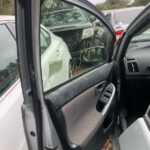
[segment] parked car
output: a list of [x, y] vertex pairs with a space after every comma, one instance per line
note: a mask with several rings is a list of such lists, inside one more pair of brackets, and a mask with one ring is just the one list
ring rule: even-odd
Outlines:
[[[62, 38], [66, 43], [70, 52], [71, 56], [74, 59], [71, 59], [71, 64], [72, 72], [81, 66], [82, 62], [89, 64], [89, 65], [94, 62], [94, 61], [91, 62], [92, 51], [97, 51], [97, 58], [95, 57], [95, 63], [96, 63], [99, 57], [99, 53], [101, 56], [101, 51], [103, 51], [103, 48], [104, 44], [99, 45], [99, 41], [100, 37], [104, 42], [105, 40], [105, 34], [102, 32], [106, 33], [102, 30], [105, 30], [99, 21], [100, 20], [96, 20], [95, 16], [90, 14], [87, 12], [74, 6], [68, 9], [69, 5], [68, 7], [64, 9], [62, 8], [58, 10], [54, 10], [49, 8], [46, 9], [50, 9], [50, 11], [45, 13], [42, 13], [41, 18], [41, 23], [58, 36]], [[52, 6], [57, 4], [57, 0]], [[97, 46], [97, 47], [94, 46], [98, 45]]]
[[[0, 34], [1, 32], [0, 41], [1, 44], [0, 47], [1, 54], [0, 59], [0, 99], [0, 139], [0, 145], [1, 149], [8, 150], [12, 149], [19, 150], [27, 150], [27, 146], [24, 133], [21, 114], [21, 105], [23, 101], [23, 96], [19, 77], [18, 62], [16, 43], [15, 17], [11, 16], [0, 16]], [[69, 80], [70, 76], [70, 71], [69, 73], [70, 65], [70, 61], [71, 57], [67, 46], [63, 40], [59, 37], [55, 35], [43, 26], [41, 24], [40, 30], [41, 52], [41, 64], [43, 67], [42, 71], [43, 77], [43, 83], [45, 91], [50, 88], [64, 81]]]
[[116, 34], [116, 41], [118, 41], [118, 40], [127, 29], [129, 25], [130, 24], [124, 24], [121, 22], [117, 24], [114, 26], [114, 27]]
[[0, 59], [0, 149], [7, 150], [13, 149], [18, 150], [28, 150], [24, 132], [22, 119], [21, 110], [21, 106], [23, 102], [23, 96], [21, 88], [21, 82], [20, 84], [18, 65], [17, 51], [15, 37], [15, 29], [13, 28], [14, 24], [14, 17], [10, 16], [0, 16], [0, 54], [1, 52]]
[[[78, 47], [81, 44], [79, 44], [82, 40], [91, 38], [94, 34], [94, 30], [93, 25], [90, 19], [86, 13], [82, 10], [74, 7], [75, 8], [68, 9], [64, 9], [56, 11], [52, 11], [48, 13], [42, 14], [41, 19], [41, 23], [57, 35], [63, 38], [67, 44], [71, 52], [74, 51], [78, 51], [82, 48]], [[72, 34], [74, 34], [74, 39], [72, 38]], [[67, 31], [67, 35], [66, 37], [66, 33]], [[78, 32], [75, 31], [78, 30]], [[62, 34], [65, 33], [64, 35]]]
[[116, 32], [116, 41], [121, 37], [124, 31], [126, 31], [126, 30], [128, 26], [134, 19], [144, 8], [144, 6], [139, 6], [141, 7], [133, 7], [118, 9], [107, 10], [103, 11], [109, 21], [113, 26]]
[[116, 15], [114, 14], [115, 12], [113, 14], [113, 11], [108, 13], [104, 12], [107, 14], [105, 14], [107, 19], [113, 26], [116, 33], [116, 43], [118, 40], [126, 30], [129, 25], [128, 23], [118, 22], [116, 21], [114, 17]]
[[69, 80], [70, 76], [70, 64], [71, 56], [68, 48], [65, 42], [59, 37], [54, 34], [42, 25], [41, 26], [40, 34], [41, 44], [41, 64], [43, 67], [42, 66], [43, 81], [44, 91], [46, 91], [51, 88], [67, 80]]

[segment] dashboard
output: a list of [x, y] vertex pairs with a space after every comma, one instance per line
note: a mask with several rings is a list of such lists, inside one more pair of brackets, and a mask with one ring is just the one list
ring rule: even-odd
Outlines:
[[133, 46], [132, 44], [132, 48], [128, 49], [128, 50], [124, 59], [125, 70], [126, 72], [126, 76], [138, 76], [142, 77], [143, 76], [148, 76], [146, 77], [150, 76], [150, 44], [147, 43], [146, 45], [144, 44], [143, 46], [142, 43], [139, 47], [139, 45], [135, 45]]

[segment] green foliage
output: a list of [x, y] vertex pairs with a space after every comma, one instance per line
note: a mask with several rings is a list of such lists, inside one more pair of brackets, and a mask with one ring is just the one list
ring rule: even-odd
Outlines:
[[106, 2], [101, 4], [97, 4], [97, 7], [101, 10], [103, 10], [116, 9], [128, 7], [141, 6], [148, 5], [146, 4], [150, 3], [150, 0], [135, 0], [135, 2], [131, 5], [126, 5], [128, 4], [124, 1], [126, 0], [106, 0]]
[[14, 0], [0, 0], [0, 15], [14, 15], [15, 13], [15, 12], [14, 9], [15, 11], [14, 4]]
[[62, 2], [59, 0], [45, 0], [43, 4], [42, 5], [41, 10], [41, 14], [45, 14], [44, 13], [56, 11], [64, 9], [69, 9], [73, 8], [73, 5], [70, 5], [66, 3]]
[[[97, 4], [97, 7], [102, 10], [117, 9], [127, 7], [136, 6], [140, 6], [145, 5], [149, 3], [150, 3], [150, 0], [135, 0], [135, 2], [130, 6], [127, 5], [124, 0], [106, 0], [106, 2], [101, 4]], [[60, 10], [60, 9], [64, 8], [69, 9], [67, 8], [72, 8], [72, 6], [70, 5], [66, 5], [66, 4], [61, 2], [58, 0], [45, 0], [43, 5], [42, 6], [42, 14], [47, 12]], [[0, 15], [13, 15], [15, 14], [14, 7], [14, 0], [0, 0]]]
[[97, 4], [97, 7], [102, 10], [116, 9], [123, 8], [127, 6], [126, 2], [122, 0], [107, 0], [106, 2], [101, 4]]
[[148, 4], [149, 2], [150, 4], [150, 0], [135, 0], [134, 4], [131, 6], [143, 6]]

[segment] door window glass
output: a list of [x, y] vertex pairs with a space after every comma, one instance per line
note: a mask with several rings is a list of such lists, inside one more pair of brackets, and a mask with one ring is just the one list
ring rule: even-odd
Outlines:
[[0, 47], [0, 94], [1, 94], [10, 87], [11, 84], [15, 82], [18, 77], [18, 71], [17, 54], [16, 44], [15, 40], [5, 25], [0, 25], [0, 44], [1, 42]]
[[[63, 83], [73, 78], [83, 74], [107, 62], [108, 58], [108, 54], [110, 49], [110, 44], [112, 41], [112, 35], [110, 32], [100, 20], [90, 13], [80, 8], [67, 3], [63, 2], [59, 0], [46, 0], [42, 3], [41, 10], [41, 24], [46, 28], [51, 35], [51, 44], [47, 51], [46, 55], [42, 54], [41, 59], [41, 63], [43, 80], [44, 90], [46, 91]], [[46, 45], [46, 41], [41, 33], [41, 47], [45, 47], [42, 45]]]

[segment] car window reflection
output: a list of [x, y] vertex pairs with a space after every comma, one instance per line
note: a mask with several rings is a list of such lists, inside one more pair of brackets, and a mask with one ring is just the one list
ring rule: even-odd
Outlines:
[[14, 38], [12, 37], [11, 33], [10, 33], [5, 25], [0, 25], [0, 34], [1, 32], [0, 41], [1, 45], [0, 46], [0, 78], [0, 94], [1, 94], [13, 83], [18, 79], [18, 71], [17, 54], [16, 43]]

